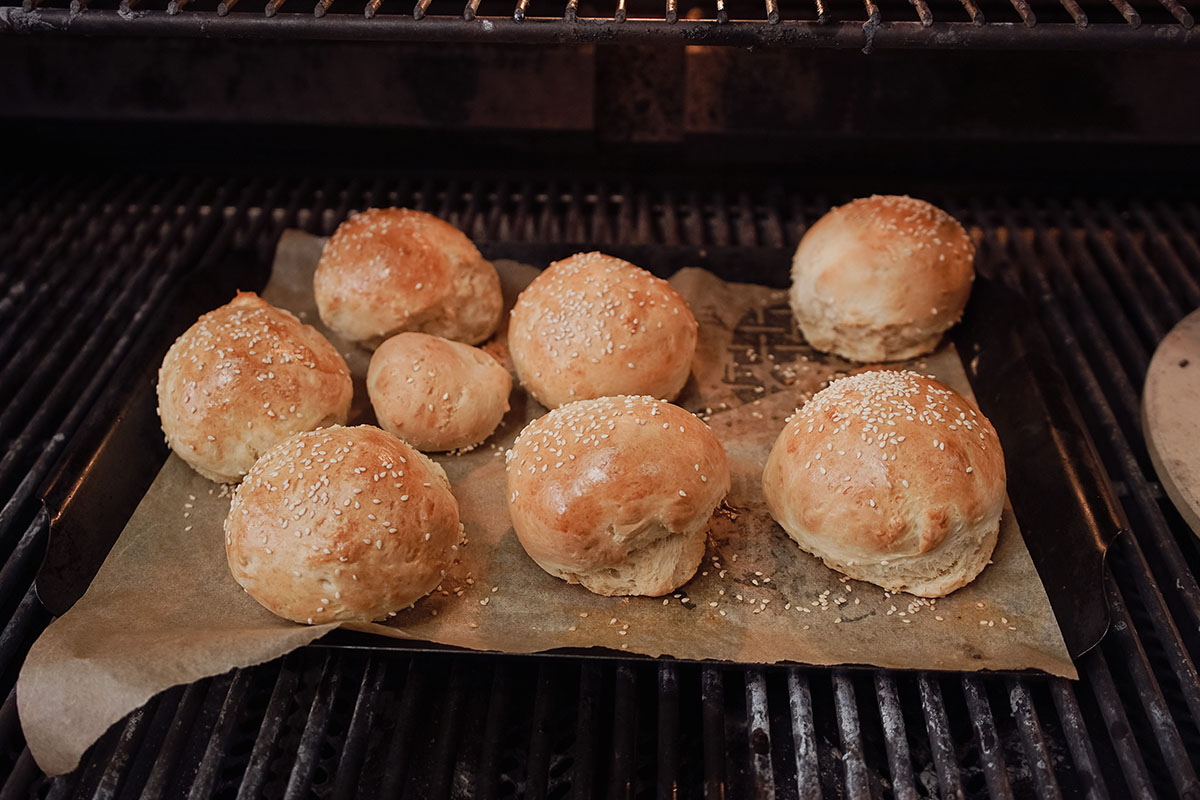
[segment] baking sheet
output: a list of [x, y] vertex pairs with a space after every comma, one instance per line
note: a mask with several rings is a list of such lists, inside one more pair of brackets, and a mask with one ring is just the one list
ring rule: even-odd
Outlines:
[[[475, 649], [520, 653], [590, 647], [655, 656], [759, 663], [860, 664], [903, 669], [960, 670], [1039, 670], [1068, 678], [1077, 676], [1010, 508], [1006, 509], [993, 562], [974, 583], [944, 599], [924, 600], [844, 578], [801, 551], [768, 516], [760, 486], [761, 465], [786, 417], [832, 377], [857, 367], [813, 352], [797, 336], [783, 291], [722, 281], [704, 270], [680, 270], [670, 281], [688, 299], [701, 325], [694, 373], [678, 403], [705, 418], [728, 451], [733, 479], [727, 506], [714, 517], [706, 559], [694, 580], [666, 598], [603, 598], [544, 574], [523, 552], [509, 524], [504, 499], [504, 451], [526, 422], [545, 412], [516, 387], [509, 412], [494, 437], [468, 453], [437, 456], [453, 485], [470, 542], [438, 591], [382, 625], [342, 623], [341, 628]], [[34, 644], [18, 682], [18, 706], [31, 752], [48, 775], [69, 771], [86, 748], [116, 721], [163, 689], [280, 656], [340, 626], [298, 626], [272, 616], [239, 589], [225, 565], [221, 526], [231, 490], [207, 481], [171, 456], [82, 599]], [[281, 239], [266, 297], [320, 327], [311, 296], [311, 277], [324, 240], [289, 230]], [[911, 365], [969, 393], [961, 362], [951, 346]], [[369, 355], [332, 338], [356, 375], [354, 422], [371, 421], [363, 379]], [[514, 262], [497, 262], [508, 304], [537, 270]], [[502, 330], [486, 348], [507, 362]]]

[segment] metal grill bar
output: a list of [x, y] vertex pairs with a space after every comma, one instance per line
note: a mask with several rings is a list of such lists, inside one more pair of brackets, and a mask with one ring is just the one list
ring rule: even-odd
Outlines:
[[1088, 239], [1101, 255], [1106, 277], [1129, 295], [1123, 299], [1132, 304], [1137, 313], [1136, 318], [1143, 325], [1143, 338], [1152, 347], [1166, 334], [1166, 328], [1162, 321], [1149, 312], [1148, 304], [1166, 311], [1171, 319], [1181, 318], [1184, 312], [1166, 285], [1156, 266], [1147, 258], [1123, 221], [1106, 202], [1101, 204], [1099, 217], [1114, 232], [1143, 282], [1142, 287], [1135, 287], [1129, 276], [1129, 270], [1122, 269], [1122, 260], [1097, 225], [1096, 218], [1080, 200], [1075, 203], [1075, 213], [1082, 221]]
[[[1177, 536], [1141, 451], [1136, 385], [1157, 337], [1200, 298], [1200, 215], [1193, 204], [1083, 202], [1008, 203], [977, 198], [959, 215], [980, 227], [980, 264], [1016, 280], [1036, 303], [1060, 364], [1078, 395], [1106, 463], [1121, 485], [1134, 534], [1114, 548], [1111, 602], [1117, 630], [1081, 663], [1083, 683], [970, 676], [956, 680], [876, 673], [873, 685], [840, 670], [727, 670], [716, 666], [576, 664], [446, 660], [447, 656], [352, 657], [317, 650], [166, 693], [104, 737], [78, 772], [40, 787], [51, 796], [134, 794], [152, 797], [224, 794], [252, 797], [297, 794], [443, 796], [468, 785], [472, 796], [595, 797], [602, 794], [734, 796], [755, 791], [791, 798], [863, 793], [918, 797], [917, 774], [934, 775], [943, 796], [1138, 796], [1195, 792], [1200, 686], [1194, 666], [1196, 642], [1179, 632], [1200, 622], [1195, 581]], [[827, 208], [828, 200], [772, 192], [649, 191], [627, 182], [616, 190], [583, 181], [505, 183], [472, 176], [469, 180], [277, 182], [266, 192], [256, 183], [146, 183], [123, 202], [111, 202], [113, 182], [12, 181], [11, 188], [29, 197], [0, 203], [17, 213], [0, 218], [0, 242], [6, 243], [5, 290], [26, 279], [48, 247], [62, 256], [42, 261], [60, 288], [99, 308], [116, 301], [120, 309], [102, 335], [77, 325], [59, 329], [78, 353], [89, 341], [121, 341], [160, 286], [237, 243], [267, 257], [286, 226], [327, 234], [350, 210], [383, 203], [425, 207], [489, 241], [661, 242], [681, 246], [794, 246], [811, 216]], [[8, 676], [47, 619], [28, 587], [46, 532], [28, 484], [16, 480], [16, 494], [4, 494], [9, 543], [0, 572], [0, 606], [15, 608], [0, 636], [0, 666]], [[79, 391], [118, 369], [120, 356], [46, 383], [46, 410], [5, 423], [28, 439], [10, 475], [45, 474], [62, 450], [42, 459], [43, 448], [77, 428], [92, 395]], [[19, 742], [8, 750], [6, 794], [27, 794], [38, 777]], [[109, 281], [92, 260], [107, 247], [119, 258], [119, 276]], [[0, 710], [0, 735], [16, 736], [13, 692]], [[86, 275], [99, 276], [93, 295], [75, 287]], [[112, 233], [91, 231], [102, 219]]]
[[486, 685], [491, 686], [487, 697], [484, 718], [478, 722], [481, 739], [472, 770], [464, 770], [459, 782], [464, 786], [469, 786], [467, 796], [490, 798], [497, 796], [500, 752], [501, 743], [504, 739], [502, 724], [510, 692], [503, 666], [498, 664], [491, 674], [491, 680]]
[[679, 773], [679, 671], [677, 665], [665, 663], [658, 668], [658, 701], [657, 760], [657, 772], [656, 795], [661, 800], [678, 797], [680, 792]]
[[850, 796], [859, 797], [870, 794], [863, 748], [862, 734], [859, 722], [854, 689], [848, 674], [838, 671], [833, 675], [836, 708], [840, 731], [843, 754], [842, 760], [845, 773], [845, 785]]
[[609, 796], [624, 798], [631, 798], [635, 796], [634, 776], [636, 703], [634, 671], [630, 665], [621, 662], [615, 669], [615, 694], [613, 703], [611, 773]]
[[333, 795], [334, 800], [349, 800], [359, 795], [358, 779], [365, 759], [370, 732], [375, 721], [388, 666], [386, 661], [379, 660], [371, 663], [364, 671], [346, 737], [347, 743], [339, 759]]
[[189, 792], [189, 799], [194, 800], [211, 796], [215, 788], [222, 763], [227, 754], [233, 727], [241, 714], [243, 704], [251, 682], [251, 673], [246, 670], [236, 670], [234, 674], [214, 727], [213, 733], [209, 738], [196, 775]]
[[940, 688], [934, 677], [922, 674], [917, 681], [926, 722], [926, 727], [930, 742], [935, 767], [943, 798], [965, 798], [958, 764], [958, 760], [950, 734], [950, 726]]
[[1132, 796], [1143, 797], [1154, 796], [1155, 792], [1139, 748], [1133, 737], [1129, 720], [1120, 702], [1116, 701], [1118, 693], [1107, 665], [1101, 658], [1086, 658], [1084, 663], [1087, 679], [1093, 685], [1108, 732], [1116, 751], [1126, 784]]
[[142, 790], [142, 796], [149, 798], [160, 798], [167, 795], [173, 772], [179, 764], [184, 747], [198, 713], [208, 686], [208, 682], [200, 682], [186, 686], [181, 699], [176, 700], [176, 712], [170, 728], [159, 749], [152, 769]]
[[1025, 683], [1009, 680], [1007, 684], [1010, 705], [1023, 743], [1028, 762], [1035, 774], [1039, 798], [1060, 798], [1062, 794], [1051, 766], [1051, 761], [1038, 717], [1031, 698], [1029, 688]]
[[274, 748], [279, 738], [286, 710], [292, 701], [299, 682], [299, 673], [295, 668], [295, 659], [284, 660], [273, 691], [238, 792], [239, 800], [255, 797], [261, 797], [267, 776], [267, 769]]
[[895, 682], [888, 674], [880, 673], [875, 676], [876, 695], [879, 707], [895, 800], [916, 800], [917, 795], [905, 725]]
[[989, 792], [992, 797], [1009, 798], [1013, 796], [1007, 774], [1003, 751], [987, 695], [986, 687], [979, 679], [966, 676], [963, 680], [963, 688], [969, 710], [976, 729], [976, 736], [979, 742], [982, 765]]
[[725, 798], [726, 775], [725, 771], [724, 698], [724, 690], [721, 673], [715, 667], [703, 667], [701, 673], [701, 699], [703, 706], [704, 774], [704, 798]]
[[[47, 338], [48, 331], [60, 328], [62, 318], [70, 313], [69, 329], [64, 340], [71, 341], [77, 337], [76, 331], [90, 325], [96, 306], [111, 299], [106, 294], [120, 276], [112, 270], [106, 271], [95, 286], [91, 285], [102, 260], [93, 258], [98, 247], [103, 259], [111, 258], [121, 243], [123, 231], [111, 227], [119, 206], [135, 190], [145, 190], [144, 186], [129, 185], [115, 200], [93, 226], [71, 257], [63, 257], [62, 248], [49, 248], [34, 266], [35, 274], [45, 274], [47, 278], [21, 308], [11, 326], [0, 337], [0, 358], [6, 361], [0, 373], [0, 385], [22, 387], [0, 415], [0, 436], [11, 436], [15, 427], [28, 416], [27, 409], [41, 398], [48, 376], [59, 368], [63, 349], [47, 354], [41, 353], [38, 346]], [[132, 245], [141, 250], [165, 219], [168, 209], [164, 203], [141, 230]], [[86, 281], [75, 280], [66, 286], [61, 285], [80, 267], [79, 258], [88, 257], [85, 269]], [[70, 242], [85, 220], [81, 219], [58, 242]], [[14, 354], [11, 350], [18, 340], [18, 330], [23, 343]], [[102, 243], [98, 240], [102, 234], [110, 237]], [[49, 297], [55, 297], [51, 306]]]
[[1050, 688], [1057, 713], [1063, 724], [1063, 730], [1066, 742], [1075, 764], [1080, 773], [1080, 783], [1085, 789], [1085, 796], [1090, 800], [1100, 800], [1109, 796], [1103, 776], [1098, 767], [1098, 762], [1092, 742], [1081, 734], [1086, 727], [1071, 685], [1066, 680], [1057, 679], [1050, 681]]
[[410, 765], [411, 750], [409, 746], [417, 716], [415, 712], [419, 700], [424, 694], [429, 681], [428, 664], [415, 660], [410, 662], [408, 674], [401, 699], [397, 723], [392, 732], [385, 764], [385, 772], [382, 784], [381, 796], [395, 797], [399, 794], [406, 771]]
[[750, 792], [752, 796], [769, 800], [773, 800], [776, 790], [771, 756], [770, 735], [770, 716], [765, 673], [761, 670], [746, 670], [745, 675], [747, 713], [747, 738], [749, 750], [749, 764], [751, 780]]
[[526, 796], [532, 800], [540, 800], [546, 796], [550, 755], [550, 705], [555, 683], [552, 676], [550, 664], [542, 663], [538, 669], [538, 687], [532, 711], [532, 730], [529, 743], [525, 790]]
[[289, 800], [308, 796], [320, 744], [323, 740], [336, 694], [342, 680], [343, 666], [341, 659], [326, 655], [316, 696], [312, 704], [299, 744], [284, 796]]
[[[1123, 646], [1127, 653], [1135, 656], [1126, 661], [1135, 691], [1142, 704], [1165, 760], [1170, 775], [1181, 795], [1186, 797], [1200, 788], [1194, 770], [1189, 761], [1180, 735], [1157, 680], [1154, 676], [1145, 651], [1139, 638], [1135, 635], [1119, 589], [1110, 581], [1110, 606], [1117, 612], [1112, 631], [1113, 641]], [[1195, 670], [1185, 653], [1183, 667], [1185, 671], [1181, 678], [1181, 685], [1191, 698], [1190, 705], [1194, 714], [1197, 683]]]
[[[1200, 284], [1169, 242], [1166, 235], [1142, 203], [1134, 203], [1132, 207], [1132, 214], [1141, 228], [1147, 235], [1147, 241], [1153, 248], [1155, 260], [1170, 269], [1168, 275], [1174, 290], [1182, 293], [1189, 308], [1200, 306]], [[1158, 209], [1158, 216], [1165, 221], [1168, 231], [1183, 248], [1191, 247], [1193, 251], [1192, 262], [1200, 265], [1200, 253], [1191, 239], [1185, 234], [1178, 219], [1170, 208], [1165, 206]], [[1120, 219], [1110, 204], [1101, 204], [1109, 219]], [[1173, 292], [1168, 292], [1168, 296], [1174, 297]]]
[[[71, 262], [61, 257], [68, 244], [74, 244], [92, 218], [85, 206], [79, 207], [66, 221], [63, 230], [48, 247], [46, 241], [53, 231], [52, 221], [58, 223], [57, 215], [64, 210], [60, 205], [38, 221], [38, 230], [27, 240], [28, 244], [17, 251], [12, 260], [20, 264], [34, 250], [41, 251], [41, 257], [32, 264], [24, 277], [43, 276], [30, 296], [25, 296], [14, 270], [13, 277], [15, 285], [8, 288], [5, 298], [0, 303], [0, 318], [5, 324], [5, 330], [0, 336], [0, 358], [6, 359], [15, 339], [18, 328], [23, 326], [31, 314], [45, 304], [46, 298], [58, 287], [69, 272], [66, 268]], [[110, 209], [103, 211], [99, 222], [80, 250], [95, 244], [97, 238], [118, 210], [115, 202]], [[64, 204], [69, 208], [75, 203], [68, 201]], [[117, 196], [128, 196], [129, 189]], [[15, 387], [19, 382], [5, 383]]]

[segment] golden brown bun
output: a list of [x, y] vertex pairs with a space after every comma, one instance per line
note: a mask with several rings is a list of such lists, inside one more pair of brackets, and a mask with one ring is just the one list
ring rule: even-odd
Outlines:
[[724, 449], [705, 423], [679, 407], [647, 397], [609, 397], [570, 403], [528, 424], [507, 455], [507, 484], [510, 514], [520, 542], [533, 560], [549, 573], [603, 595], [660, 595], [673, 591], [691, 578], [704, 555], [707, 527], [713, 512], [730, 488], [730, 473]]
[[668, 283], [625, 261], [599, 252], [577, 254], [549, 266], [520, 295], [512, 311], [508, 336], [509, 347], [519, 380], [540, 403], [550, 408], [577, 400], [620, 395], [646, 395], [669, 400], [678, 396], [689, 375], [697, 340], [697, 323], [685, 300]]
[[890, 589], [928, 597], [943, 596], [972, 581], [985, 567], [995, 546], [1005, 495], [1005, 468], [1002, 451], [991, 423], [966, 398], [935, 380], [911, 371], [869, 371], [837, 380], [816, 395], [785, 425], [767, 459], [762, 486], [773, 517], [800, 546], [843, 574]]
[[814, 348], [864, 363], [907, 359], [934, 350], [944, 332], [960, 320], [974, 277], [974, 245], [961, 225], [950, 215], [926, 202], [904, 196], [873, 196], [852, 201], [825, 214], [804, 236], [794, 256], [790, 302], [803, 335]]
[[232, 483], [241, 479], [261, 454], [294, 433], [345, 422], [351, 405], [352, 381], [342, 356], [320, 333], [285, 310], [276, 308], [252, 293], [241, 292], [228, 304], [202, 316], [171, 346], [158, 372], [158, 412], [169, 447], [198, 472], [213, 481]]
[[235, 492], [225, 524], [227, 559], [235, 580], [259, 603], [280, 617], [310, 624], [345, 620], [374, 621], [410, 605], [434, 589], [456, 557], [461, 534], [457, 503], [442, 467], [389, 434], [370, 426], [332, 428], [299, 434], [275, 447], [259, 460]]
[[354, 215], [340, 225], [325, 246], [314, 277], [314, 293], [321, 320], [338, 334], [372, 348], [393, 334], [404, 331], [420, 331], [471, 344], [482, 342], [495, 330], [500, 319], [502, 300], [499, 278], [492, 264], [484, 259], [471, 241], [459, 229], [436, 217], [413, 209], [371, 209]]
[[385, 341], [373, 354], [367, 376], [368, 392], [381, 427], [421, 451], [445, 451], [474, 445], [486, 439], [498, 426], [509, 407], [508, 400], [512, 385], [512, 377], [493, 357], [479, 348], [422, 333], [401, 333]]

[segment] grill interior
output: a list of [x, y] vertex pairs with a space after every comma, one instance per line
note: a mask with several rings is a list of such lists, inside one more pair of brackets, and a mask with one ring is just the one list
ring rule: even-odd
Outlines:
[[49, 531], [37, 494], [95, 408], [101, 413], [145, 365], [130, 357], [153, 331], [153, 308], [197, 266], [217, 264], [233, 250], [250, 250], [266, 265], [281, 231], [291, 226], [326, 235], [353, 209], [390, 204], [418, 207], [444, 217], [479, 241], [793, 248], [808, 224], [843, 196], [796, 193], [773, 184], [735, 187], [676, 181], [669, 190], [640, 180], [462, 178], [440, 173], [429, 176], [316, 179], [128, 175], [11, 177], [0, 194], [0, 443], [0, 548], [0, 620], [0, 771], [7, 775], [0, 798], [97, 796], [344, 797], [923, 797], [1192, 796], [1200, 790], [1200, 685], [1193, 661], [1200, 648], [1199, 546], [1161, 491], [1146, 454], [1139, 422], [1139, 388], [1154, 346], [1181, 315], [1200, 305], [1200, 209], [1190, 200], [928, 194], [978, 235], [980, 269], [1020, 288], [1030, 300], [1109, 472], [1132, 529], [1109, 552], [1112, 629], [1101, 645], [1078, 661], [1081, 682], [1023, 676], [914, 674], [848, 669], [723, 667], [635, 661], [362, 651], [312, 646], [278, 661], [170, 690], [112, 728], [72, 774], [49, 781], [37, 770], [21, 737], [12, 687], [24, 655], [49, 618], [30, 589]]

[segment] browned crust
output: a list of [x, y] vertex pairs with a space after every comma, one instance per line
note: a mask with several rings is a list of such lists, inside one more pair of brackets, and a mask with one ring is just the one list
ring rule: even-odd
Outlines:
[[626, 261], [600, 253], [580, 253], [551, 265], [523, 291], [512, 310], [507, 341], [519, 379], [540, 403], [550, 408], [577, 400], [620, 395], [646, 395], [669, 400], [677, 396], [689, 377], [699, 326], [685, 300], [668, 283]]
[[990, 546], [981, 555], [977, 542], [991, 531], [992, 539], [1003, 507], [1006, 475], [1001, 447], [991, 424], [965, 397], [934, 379], [905, 371], [879, 370], [837, 380], [817, 395], [787, 423], [774, 444], [763, 471], [763, 490], [772, 515], [801, 546], [856, 578], [920, 593], [923, 582], [941, 586], [966, 583], [952, 579], [954, 573], [976, 575], [991, 552]]
[[282, 617], [298, 622], [319, 623], [341, 620], [375, 621], [411, 604], [436, 587], [444, 570], [455, 560], [461, 535], [457, 503], [441, 468], [393, 436], [370, 426], [336, 427], [296, 435], [261, 457], [235, 492], [225, 524], [227, 560], [235, 580], [264, 607]]
[[296, 432], [345, 421], [351, 404], [352, 384], [348, 369], [340, 354], [321, 334], [286, 311], [274, 307], [253, 293], [241, 292], [228, 304], [200, 317], [170, 348], [160, 369], [157, 384], [159, 417], [169, 446], [196, 470], [213, 480], [229, 482], [239, 481], [261, 453]]
[[494, 332], [501, 315], [502, 297], [496, 270], [461, 231], [435, 216], [411, 209], [368, 209], [342, 222], [326, 244], [314, 276], [314, 292], [321, 320], [344, 337], [371, 346], [396, 333], [414, 329], [476, 345]]
[[[710, 515], [729, 489], [730, 475], [725, 451], [710, 429], [698, 418], [677, 406], [645, 397], [610, 397], [568, 404], [529, 424], [516, 440], [507, 458], [507, 484], [510, 514], [518, 536], [527, 553], [547, 571], [606, 594], [659, 594], [670, 591], [691, 577], [699, 558], [683, 575], [674, 562], [648, 563], [665, 552], [652, 546], [662, 537], [703, 538]], [[634, 578], [626, 585], [604, 586], [604, 571], [618, 571]], [[695, 547], [681, 547], [667, 555], [691, 561]]]

